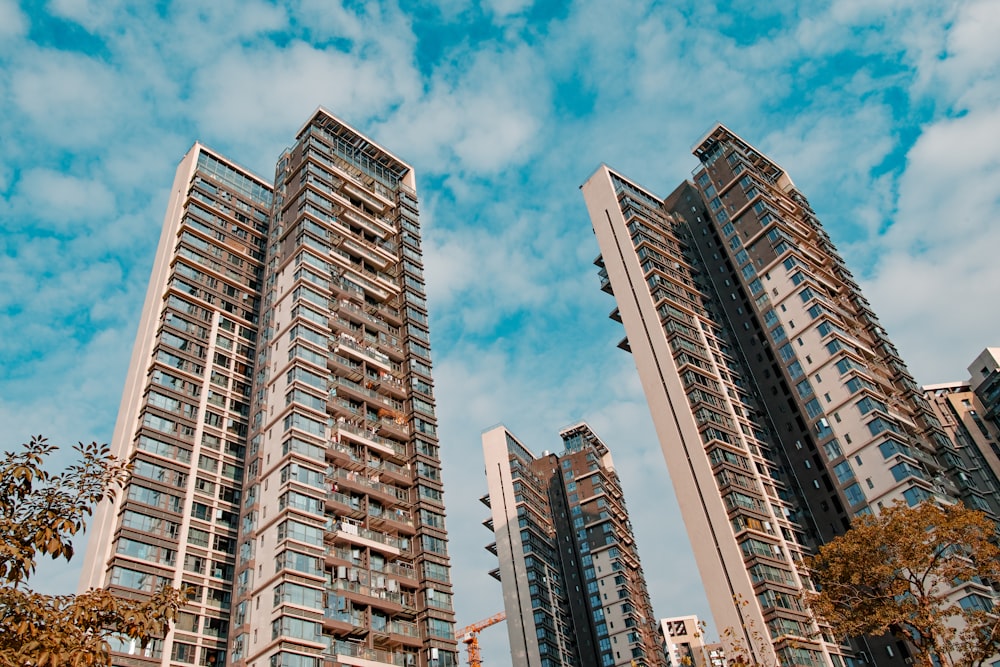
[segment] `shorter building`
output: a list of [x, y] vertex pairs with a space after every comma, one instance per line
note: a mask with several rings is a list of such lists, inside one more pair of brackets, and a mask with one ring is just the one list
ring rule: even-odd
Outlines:
[[923, 386], [925, 397], [957, 447], [953, 451], [935, 452], [945, 472], [944, 483], [952, 495], [970, 507], [986, 512], [996, 519], [1000, 518], [1000, 413], [1000, 348], [986, 348], [969, 366], [970, 379], [963, 382], [952, 382]]
[[501, 581], [513, 664], [534, 667], [578, 666], [585, 667], [666, 667], [620, 483], [608, 448], [585, 423], [562, 430], [563, 453], [535, 456], [502, 425], [482, 434], [488, 490], [482, 501], [491, 508], [491, 518], [483, 523], [494, 532], [495, 542], [486, 547], [499, 558], [499, 567], [491, 573]]
[[660, 638], [668, 667], [726, 667], [727, 663], [724, 654], [721, 642], [709, 643], [704, 642], [704, 624], [694, 615], [659, 619]]
[[972, 363], [968, 369], [971, 375], [970, 384], [971, 389], [976, 393], [985, 411], [983, 417], [992, 423], [995, 428], [1000, 429], [1000, 347], [991, 347], [985, 349]]

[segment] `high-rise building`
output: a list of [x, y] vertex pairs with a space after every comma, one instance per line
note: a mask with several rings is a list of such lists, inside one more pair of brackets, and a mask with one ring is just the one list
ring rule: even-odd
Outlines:
[[557, 667], [665, 666], [663, 654], [620, 483], [608, 448], [585, 423], [562, 430], [563, 453], [535, 456], [501, 425], [482, 434], [488, 491], [483, 500], [491, 509], [491, 517], [485, 524], [493, 531], [495, 542], [487, 548], [499, 557], [499, 567], [492, 574], [501, 581], [513, 665], [529, 667]]
[[[968, 506], [989, 513], [995, 517], [1000, 515], [1000, 424], [997, 419], [996, 389], [991, 387], [990, 376], [1000, 377], [996, 370], [998, 366], [997, 348], [987, 348], [969, 367], [971, 380], [924, 386], [925, 395], [945, 429], [957, 445], [956, 451], [943, 453], [939, 458], [949, 471], [948, 477], [942, 481], [950, 486], [950, 491]], [[992, 409], [987, 402], [992, 399], [994, 403]]]
[[131, 481], [114, 502], [98, 505], [91, 525], [80, 588], [106, 587], [123, 596], [146, 596], [164, 584], [191, 586], [196, 592], [177, 620], [176, 631], [144, 648], [120, 647], [133, 655], [133, 664], [221, 664], [226, 660], [237, 550], [254, 362], [257, 353], [260, 291], [272, 197], [271, 184], [197, 143], [179, 163], [168, 204], [112, 442], [113, 453], [133, 463]]
[[[935, 496], [952, 503], [941, 456], [956, 449], [908, 371], [808, 203], [783, 169], [721, 124], [716, 125], [693, 150], [701, 163], [694, 176], [663, 199], [603, 165], [582, 187], [599, 246], [603, 288], [614, 295], [618, 305], [613, 317], [623, 323], [627, 338], [622, 344], [634, 357], [717, 626], [734, 634], [760, 664], [840, 665], [844, 655], [800, 605], [799, 594], [811, 585], [798, 564], [804, 553], [850, 528], [852, 518], [900, 499], [912, 505]], [[906, 647], [870, 638], [857, 649], [880, 665], [903, 660]], [[756, 642], [747, 629], [754, 628], [764, 640]]]
[[996, 428], [1000, 430], [1000, 348], [992, 347], [985, 349], [970, 365], [968, 369], [970, 373], [970, 387], [977, 395], [985, 411], [982, 417], [991, 422]]
[[444, 667], [457, 664], [452, 602], [414, 175], [412, 168], [321, 108], [303, 126], [277, 164], [274, 186], [197, 143], [177, 170], [113, 441], [114, 452], [134, 463], [133, 478], [120, 498], [97, 509], [80, 587], [108, 586], [121, 595], [144, 596], [162, 583], [192, 587], [192, 600], [167, 636], [145, 650], [122, 645], [115, 662], [132, 665], [241, 664], [304, 667], [338, 664]]

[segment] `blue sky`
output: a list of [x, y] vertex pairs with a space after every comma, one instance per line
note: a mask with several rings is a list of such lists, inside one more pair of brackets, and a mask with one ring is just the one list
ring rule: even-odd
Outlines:
[[[7, 449], [40, 431], [58, 441], [109, 440], [174, 167], [196, 139], [265, 176], [308, 114], [322, 104], [415, 166], [420, 190], [458, 621], [461, 626], [490, 615], [502, 606], [486, 542], [480, 431], [502, 421], [537, 451], [557, 448], [559, 428], [585, 418], [609, 445], [619, 465], [657, 615], [708, 614], [631, 359], [615, 347], [622, 331], [606, 317], [614, 303], [600, 292], [592, 261], [598, 252], [578, 187], [602, 161], [665, 195], [697, 166], [689, 149], [714, 122], [722, 121], [783, 165], [813, 204], [920, 383], [966, 379], [965, 367], [984, 346], [1000, 344], [996, 289], [1000, 280], [1000, 58], [1000, 5], [990, 0], [813, 0], [641, 2], [495, 0], [392, 3], [329, 0], [124, 3], [113, 0], [0, 1], [0, 415]], [[43, 589], [61, 593], [74, 588], [78, 563], [45, 567]], [[504, 631], [495, 627], [482, 635], [489, 664], [505, 664]]]

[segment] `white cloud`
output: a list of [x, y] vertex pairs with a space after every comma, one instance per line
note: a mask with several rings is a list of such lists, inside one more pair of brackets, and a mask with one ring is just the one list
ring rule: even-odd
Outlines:
[[123, 114], [123, 100], [124, 82], [113, 67], [87, 56], [28, 47], [25, 52], [18, 55], [22, 59], [10, 75], [10, 92], [13, 104], [20, 113], [19, 119], [34, 130], [35, 134], [54, 147], [73, 149], [93, 148], [109, 141], [120, 127], [119, 122]]
[[894, 224], [879, 243], [880, 262], [867, 286], [873, 302], [920, 381], [965, 380], [965, 367], [982, 348], [996, 343], [996, 332], [1000, 330], [1000, 318], [995, 309], [983, 306], [993, 300], [992, 292], [1000, 282], [1000, 267], [995, 260], [995, 249], [1000, 246], [1000, 233], [995, 225], [1000, 213], [1000, 140], [991, 138], [1000, 120], [1000, 112], [993, 108], [929, 125], [909, 153], [899, 188], [899, 205]]
[[253, 164], [267, 165], [275, 160], [280, 150], [292, 142], [294, 132], [319, 105], [331, 108], [355, 126], [418, 93], [419, 78], [408, 60], [399, 57], [399, 47], [391, 33], [383, 39], [366, 42], [348, 54], [333, 48], [318, 48], [297, 40], [282, 48], [272, 44], [229, 50], [195, 73], [191, 95], [191, 109], [204, 136], [224, 145], [256, 156]]
[[521, 13], [528, 9], [533, 5], [533, 0], [488, 0], [484, 4], [496, 19], [502, 20]]
[[90, 178], [82, 178], [46, 168], [25, 171], [15, 189], [15, 194], [12, 202], [15, 207], [15, 215], [20, 215], [22, 220], [33, 220], [33, 224], [39, 222], [45, 223], [52, 230], [63, 233], [71, 231], [83, 221], [92, 221], [112, 213], [115, 205], [115, 197], [103, 181]]
[[28, 21], [15, 0], [0, 0], [0, 35], [7, 39], [11, 39], [20, 37], [27, 31]]
[[120, 16], [123, 8], [122, 3], [118, 0], [50, 0], [47, 4], [47, 8], [51, 14], [67, 20], [75, 22], [90, 31], [95, 31], [106, 27], [116, 16]]
[[[1000, 8], [996, 3], [987, 1], [965, 2], [959, 6], [953, 27], [948, 31], [946, 49], [934, 60], [927, 62], [932, 86], [938, 86], [951, 101], [955, 110], [965, 110], [981, 104], [996, 104], [1000, 95], [1000, 44], [996, 38], [1000, 27]], [[927, 91], [939, 95], [940, 91]]]
[[475, 52], [463, 50], [436, 72], [423, 95], [407, 99], [376, 131], [381, 140], [390, 145], [399, 145], [401, 154], [418, 156], [420, 165], [433, 172], [468, 175], [495, 174], [524, 160], [534, 152], [533, 140], [549, 110], [549, 91], [547, 83], [538, 77], [540, 66], [536, 54], [525, 48], [508, 49], [488, 43]]

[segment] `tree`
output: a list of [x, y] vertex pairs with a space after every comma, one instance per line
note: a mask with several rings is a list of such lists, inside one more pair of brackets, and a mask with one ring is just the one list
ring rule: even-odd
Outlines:
[[86, 519], [99, 501], [112, 498], [129, 477], [128, 467], [103, 444], [76, 445], [80, 460], [57, 475], [42, 468], [46, 460], [57, 448], [38, 435], [16, 452], [7, 451], [0, 467], [0, 655], [0, 667], [42, 667], [110, 665], [109, 639], [117, 635], [135, 639], [144, 645], [167, 630], [182, 602], [182, 592], [167, 586], [144, 601], [122, 599], [105, 590], [91, 590], [80, 595], [49, 596], [32, 592], [27, 586], [27, 579], [35, 570], [39, 556], [70, 559], [74, 554], [72, 538], [86, 529]]
[[[888, 632], [914, 646], [919, 664], [930, 667], [936, 659], [942, 666], [976, 667], [1000, 650], [1000, 628], [991, 603], [990, 583], [1000, 582], [1000, 552], [995, 545], [997, 527], [983, 514], [958, 504], [944, 507], [927, 501], [911, 509], [899, 501], [876, 516], [861, 516], [850, 530], [821, 547], [818, 554], [806, 561], [813, 572], [819, 592], [807, 594], [807, 604], [841, 636], [880, 635]], [[965, 595], [961, 605], [955, 598]]]

